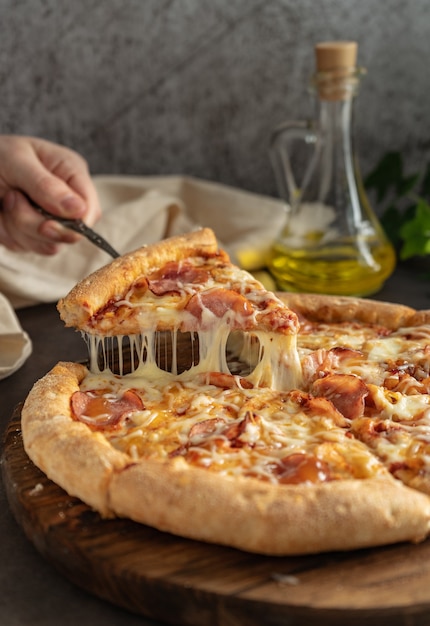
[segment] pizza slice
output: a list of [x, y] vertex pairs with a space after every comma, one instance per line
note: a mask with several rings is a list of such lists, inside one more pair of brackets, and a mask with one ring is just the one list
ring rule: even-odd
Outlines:
[[387, 337], [367, 342], [368, 358], [380, 363], [380, 376], [367, 383], [366, 407], [363, 416], [352, 424], [352, 431], [355, 437], [365, 443], [389, 469], [391, 473], [405, 484], [430, 495], [430, 326], [427, 324], [399, 329]]
[[[210, 229], [203, 229], [183, 236], [174, 237], [125, 255], [99, 270], [77, 285], [58, 305], [59, 313], [67, 326], [72, 326], [85, 333], [90, 346], [92, 371], [98, 368], [98, 353], [107, 354], [108, 338], [118, 338], [116, 348], [120, 351], [123, 345], [123, 336], [127, 336], [131, 345], [133, 368], [142, 372], [147, 377], [159, 375], [155, 366], [160, 349], [160, 333], [170, 333], [169, 342], [174, 348], [170, 368], [173, 374], [177, 374], [177, 346], [184, 334], [188, 337], [194, 351], [198, 353], [198, 360], [189, 374], [212, 371], [231, 373], [226, 356], [229, 351], [254, 366], [248, 378], [254, 385], [281, 388], [293, 388], [299, 384], [300, 370], [296, 347], [298, 324], [297, 316], [278, 298], [247, 272], [233, 265], [225, 252], [219, 249], [215, 235]], [[105, 358], [101, 369], [107, 365]]]
[[[416, 316], [409, 308], [396, 306], [368, 302], [361, 309], [361, 316], [372, 308], [379, 309], [379, 324], [338, 322], [336, 323], [302, 321], [298, 344], [298, 349], [303, 373], [302, 386], [315, 396], [329, 400], [350, 421], [349, 432], [355, 439], [363, 442], [395, 477], [404, 484], [430, 495], [430, 326], [423, 312]], [[409, 325], [390, 329], [390, 321], [394, 316], [402, 319]], [[388, 321], [382, 313], [388, 310], [389, 314]]]

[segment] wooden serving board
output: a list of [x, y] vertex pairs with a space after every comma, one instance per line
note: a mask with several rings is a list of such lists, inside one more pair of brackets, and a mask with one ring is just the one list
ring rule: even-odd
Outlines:
[[427, 626], [430, 622], [430, 541], [417, 545], [403, 544], [384, 548], [301, 557], [282, 558], [258, 556], [222, 547], [179, 538], [124, 519], [103, 519], [78, 499], [71, 497], [35, 467], [24, 452], [20, 426], [20, 407], [14, 413], [7, 429], [2, 462], [3, 478], [9, 503], [16, 519], [39, 552], [72, 582], [99, 597], [136, 613], [178, 626], [347, 626]]

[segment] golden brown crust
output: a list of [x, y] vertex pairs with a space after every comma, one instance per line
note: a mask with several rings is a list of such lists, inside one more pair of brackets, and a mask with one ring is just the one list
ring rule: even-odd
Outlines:
[[[320, 294], [294, 293], [284, 293], [277, 294], [291, 309], [313, 321], [319, 321], [328, 323], [349, 322], [357, 322], [381, 325], [393, 330], [403, 326], [414, 325], [418, 318], [418, 313], [412, 308], [404, 305], [353, 297], [341, 296], [329, 296]], [[430, 311], [426, 319], [430, 321]]]
[[410, 540], [419, 541], [425, 538], [430, 529], [430, 498], [388, 478], [336, 481], [313, 485], [273, 485], [253, 479], [225, 477], [186, 464], [180, 457], [172, 463], [142, 462], [129, 467], [113, 476], [110, 488], [110, 498], [113, 510], [118, 514], [172, 533], [199, 540], [227, 545], [253, 552], [275, 555], [288, 555], [353, 549]]
[[69, 400], [87, 371], [85, 367], [71, 363], [59, 363], [53, 370], [37, 383], [29, 395], [22, 412], [22, 427], [25, 448], [31, 459], [55, 482], [105, 515], [118, 514], [186, 537], [233, 546], [250, 551], [269, 554], [294, 554], [333, 550], [343, 550], [407, 540], [418, 541], [428, 535], [430, 520], [430, 498], [404, 486], [389, 476], [373, 479], [338, 481], [316, 485], [292, 485], [278, 486], [252, 479], [227, 477], [190, 466], [181, 457], [168, 461], [133, 461], [125, 454], [115, 451], [100, 434], [92, 432], [89, 427], [72, 419]]
[[73, 392], [79, 390], [79, 384], [88, 370], [81, 364], [60, 362], [45, 376], [36, 383], [27, 398], [22, 410], [22, 428], [24, 447], [29, 457], [48, 477], [72, 495], [77, 496], [106, 516], [111, 513], [108, 500], [108, 485], [113, 472], [125, 466], [129, 457], [113, 449], [102, 435], [93, 432], [84, 424], [73, 420], [70, 407], [70, 399]]
[[409, 325], [414, 326], [418, 326], [428, 324], [430, 324], [430, 310], [423, 310], [419, 311], [416, 311], [414, 315], [412, 317]]
[[176, 261], [189, 257], [216, 254], [218, 247], [216, 238], [212, 230], [207, 228], [163, 240], [154, 244], [143, 247], [116, 259], [111, 263], [101, 268], [79, 283], [58, 303], [58, 308], [61, 318], [67, 326], [84, 329], [88, 320], [101, 308], [114, 298], [119, 298], [127, 292], [131, 285], [139, 276], [147, 274], [152, 270], [163, 266], [168, 261]]

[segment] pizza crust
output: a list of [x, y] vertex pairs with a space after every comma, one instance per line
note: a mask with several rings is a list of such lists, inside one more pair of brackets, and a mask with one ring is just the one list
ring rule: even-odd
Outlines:
[[108, 485], [113, 472], [125, 467], [129, 461], [128, 456], [112, 448], [102, 435], [91, 431], [85, 424], [73, 420], [70, 407], [70, 398], [73, 392], [79, 390], [79, 383], [88, 372], [87, 368], [80, 364], [60, 362], [46, 375], [35, 384], [26, 400], [22, 409], [22, 430], [24, 447], [29, 457], [47, 476], [71, 495], [76, 496], [99, 511], [103, 515], [108, 516], [112, 514], [108, 500]]
[[282, 293], [278, 294], [280, 299], [296, 312], [303, 315], [312, 321], [319, 321], [328, 323], [351, 322], [358, 322], [383, 326], [391, 330], [395, 330], [403, 326], [414, 325], [420, 319], [430, 321], [430, 312], [420, 312], [420, 317], [415, 309], [404, 305], [354, 297], [340, 296], [329, 296], [321, 294], [295, 293]]
[[428, 324], [430, 324], [430, 310], [419, 310], [421, 311], [416, 311], [411, 320], [410, 321], [410, 325], [413, 326], [418, 326]]
[[121, 297], [128, 291], [131, 285], [137, 278], [165, 265], [169, 261], [175, 261], [188, 257], [217, 254], [218, 246], [216, 238], [211, 229], [206, 228], [200, 230], [166, 239], [151, 245], [146, 246], [122, 256], [96, 271], [75, 286], [66, 297], [60, 300], [57, 306], [61, 317], [66, 326], [81, 329], [85, 329], [88, 322], [95, 313], [112, 299]]
[[105, 516], [123, 516], [184, 537], [231, 546], [253, 552], [276, 555], [300, 554], [334, 550], [345, 550], [403, 541], [420, 541], [430, 530], [430, 499], [425, 495], [410, 489], [389, 476], [370, 479], [337, 481], [311, 485], [273, 485], [250, 478], [232, 478], [191, 466], [181, 457], [166, 461], [142, 460], [135, 462], [127, 455], [113, 449], [104, 437], [84, 424], [73, 420], [70, 409], [70, 397], [88, 371], [84, 366], [72, 363], [60, 363], [33, 387], [22, 410], [22, 429], [25, 450], [36, 465], [71, 495], [77, 496]]
[[425, 538], [430, 529], [430, 499], [388, 478], [337, 481], [311, 485], [273, 485], [252, 479], [225, 477], [188, 465], [179, 457], [174, 463], [141, 462], [113, 475], [110, 487], [110, 501], [115, 514], [182, 536], [203, 541], [231, 546], [248, 551], [270, 555], [289, 555], [354, 549], [404, 541], [419, 541]]

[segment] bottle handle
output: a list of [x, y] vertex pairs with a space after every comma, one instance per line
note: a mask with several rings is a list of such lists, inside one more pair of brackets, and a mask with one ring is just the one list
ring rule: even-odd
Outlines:
[[[277, 184], [281, 197], [292, 206], [300, 203], [304, 192], [308, 185], [317, 162], [319, 143], [319, 135], [312, 120], [304, 120], [302, 121], [288, 121], [275, 128], [270, 139], [269, 152]], [[293, 171], [289, 154], [292, 152], [291, 144], [299, 141], [309, 149], [310, 157], [303, 165], [300, 182]]]

